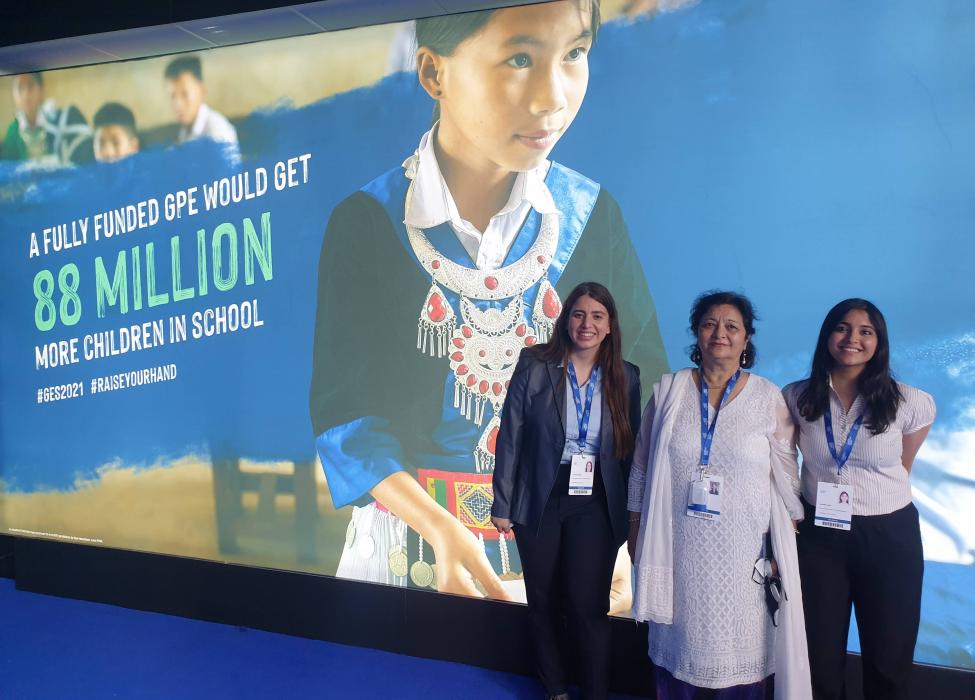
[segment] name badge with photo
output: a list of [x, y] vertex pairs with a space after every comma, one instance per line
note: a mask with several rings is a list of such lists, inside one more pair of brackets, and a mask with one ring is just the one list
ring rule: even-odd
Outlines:
[[591, 495], [593, 490], [596, 456], [592, 454], [576, 454], [572, 456], [568, 494], [571, 495]]
[[703, 472], [700, 479], [695, 480], [690, 483], [688, 502], [686, 515], [693, 517], [711, 520], [717, 520], [721, 515], [721, 500], [723, 489], [723, 477]]
[[838, 484], [827, 482], [819, 482], [817, 489], [817, 499], [814, 522], [816, 526], [849, 531], [851, 526], [853, 495], [852, 487], [847, 484]]

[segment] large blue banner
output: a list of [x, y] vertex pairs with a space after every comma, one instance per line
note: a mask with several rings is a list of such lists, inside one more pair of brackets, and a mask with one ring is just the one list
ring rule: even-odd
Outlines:
[[[315, 463], [387, 449], [383, 438], [361, 442], [365, 410], [333, 421], [350, 429], [324, 446], [309, 403], [324, 268], [353, 281], [329, 294], [328, 305], [366, 309], [326, 332], [342, 340], [341, 373], [367, 387], [365, 357], [410, 365], [429, 278], [413, 267], [422, 293], [391, 286], [401, 277], [392, 260], [409, 253], [408, 240], [393, 232], [387, 244], [366, 251], [350, 242], [330, 249], [325, 229], [339, 204], [364, 187], [402, 216], [402, 193], [379, 176], [401, 168], [431, 126], [432, 101], [411, 71], [391, 72], [383, 79], [300, 107], [273, 105], [282, 95], [269, 95], [262, 109], [232, 116], [234, 136], [190, 122], [167, 141], [165, 129], [143, 134], [141, 151], [118, 161], [93, 162], [46, 147], [24, 126], [22, 159], [0, 163], [0, 354], [0, 524], [11, 533], [334, 573], [343, 550], [370, 548], [349, 524], [353, 507], [378, 512], [367, 493], [375, 482]], [[975, 8], [955, 2], [770, 3], [757, 0], [721, 0], [634, 22], [606, 21], [589, 58], [588, 89], [578, 115], [550, 156], [582, 178], [564, 183], [574, 194], [595, 183], [618, 202], [637, 272], [608, 267], [618, 287], [652, 318], [645, 356], [659, 370], [685, 366], [689, 303], [705, 288], [744, 290], [759, 308], [757, 372], [781, 386], [806, 376], [819, 325], [832, 304], [851, 295], [870, 298], [888, 317], [896, 377], [935, 396], [939, 416], [911, 472], [914, 500], [921, 514], [926, 563], [919, 661], [975, 668], [975, 612], [965, 592], [975, 588], [975, 327], [975, 295], [969, 282], [975, 220], [975, 89]], [[415, 475], [429, 494], [477, 533], [480, 469], [460, 479], [451, 459], [436, 457]], [[483, 425], [443, 420], [426, 449], [432, 455], [452, 440], [481, 441]], [[484, 549], [506, 583], [518, 573], [502, 546], [488, 536]], [[91, 67], [61, 77], [115, 101]], [[252, 48], [255, 64], [286, 60], [289, 40]], [[414, 559], [417, 542], [394, 528], [389, 536]], [[405, 321], [413, 335], [392, 338], [389, 323]], [[391, 583], [405, 583], [406, 573], [390, 558]], [[219, 80], [247, 82], [247, 64]], [[322, 244], [336, 259], [323, 268]], [[436, 392], [454, 392], [453, 378]], [[359, 212], [368, 235], [368, 208]]]

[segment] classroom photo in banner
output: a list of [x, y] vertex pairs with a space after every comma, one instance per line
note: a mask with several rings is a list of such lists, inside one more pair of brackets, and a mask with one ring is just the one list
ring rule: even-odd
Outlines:
[[[918, 661], [975, 669], [975, 610], [965, 593], [975, 586], [975, 293], [967, 282], [973, 253], [975, 129], [975, 11], [951, 2], [777, 3], [743, 0], [654, 3], [656, 11], [627, 16], [621, 3], [580, 0], [341, 31], [178, 55], [0, 78], [0, 113], [7, 122], [0, 148], [0, 531], [10, 534], [312, 572], [365, 581], [524, 602], [518, 547], [490, 525], [491, 481], [501, 406], [520, 350], [546, 341], [569, 289], [590, 278], [606, 284], [618, 301], [625, 359], [640, 366], [645, 402], [660, 374], [688, 365], [688, 311], [695, 296], [710, 287], [742, 290], [758, 305], [756, 372], [781, 386], [807, 376], [819, 325], [828, 308], [845, 297], [866, 296], [887, 315], [896, 378], [933, 394], [939, 415], [911, 473], [926, 557]], [[624, 546], [617, 557], [610, 612], [626, 616], [631, 602], [630, 562]], [[479, 178], [453, 181], [449, 199], [438, 184], [461, 164]], [[517, 228], [490, 221], [492, 212], [522, 207]], [[534, 68], [558, 51], [559, 79]], [[446, 60], [443, 85], [424, 67]], [[547, 37], [512, 50], [510, 36]], [[496, 245], [479, 245], [479, 232], [492, 226]]]

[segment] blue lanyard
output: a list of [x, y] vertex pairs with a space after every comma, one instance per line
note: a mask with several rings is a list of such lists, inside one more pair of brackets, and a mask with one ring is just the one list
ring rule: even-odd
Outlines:
[[707, 384], [702, 371], [700, 374], [701, 394], [700, 404], [701, 414], [701, 453], [700, 466], [704, 468], [708, 465], [713, 438], [719, 413], [721, 409], [727, 402], [741, 374], [740, 368], [732, 377], [728, 383], [710, 426], [707, 421], [709, 406], [708, 400], [709, 392]]
[[837, 474], [839, 475], [851, 455], [854, 444], [860, 428], [864, 420], [864, 413], [861, 413], [854, 423], [848, 435], [841, 453], [837, 454], [830, 408], [828, 403], [824, 410], [824, 422], [827, 444], [830, 452], [837, 465]]
[[568, 364], [568, 372], [579, 426], [577, 442], [581, 450], [585, 446], [588, 432], [590, 416], [595, 386], [599, 379], [599, 366], [594, 367], [587, 385], [585, 405], [583, 407], [577, 376], [571, 360]]

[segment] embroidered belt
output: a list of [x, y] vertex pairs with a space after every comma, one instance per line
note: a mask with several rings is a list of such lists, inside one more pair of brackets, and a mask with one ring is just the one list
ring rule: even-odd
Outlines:
[[492, 474], [480, 474], [424, 469], [418, 469], [416, 478], [427, 493], [443, 507], [450, 512], [470, 531], [486, 540], [496, 540], [500, 535], [491, 522], [491, 506], [493, 502]]

